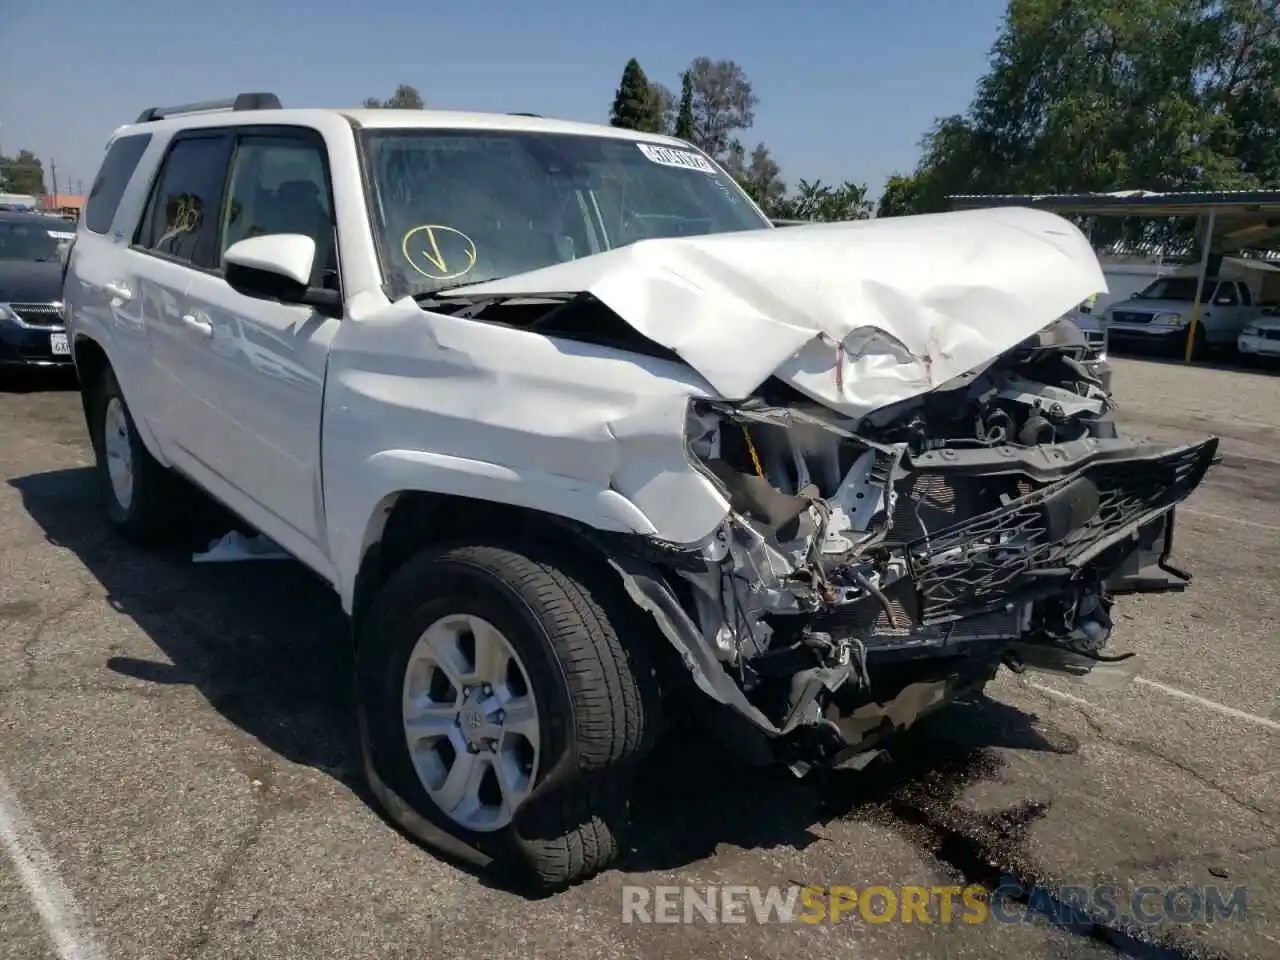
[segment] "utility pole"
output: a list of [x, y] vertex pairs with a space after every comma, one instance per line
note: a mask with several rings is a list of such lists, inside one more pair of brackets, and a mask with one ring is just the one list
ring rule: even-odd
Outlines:
[[52, 160], [50, 162], [53, 193], [54, 198], [56, 203], [58, 192], [56, 168], [56, 161]]

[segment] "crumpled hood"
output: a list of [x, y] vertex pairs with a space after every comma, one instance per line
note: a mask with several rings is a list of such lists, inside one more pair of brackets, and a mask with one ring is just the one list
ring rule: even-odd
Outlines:
[[816, 224], [698, 237], [647, 240], [597, 255], [454, 291], [456, 297], [590, 293], [647, 338], [674, 351], [727, 400], [744, 399], [773, 374], [823, 404], [855, 418], [928, 391], [1006, 352], [1108, 285], [1085, 235], [1067, 220], [1042, 210], [999, 208], [845, 223]]

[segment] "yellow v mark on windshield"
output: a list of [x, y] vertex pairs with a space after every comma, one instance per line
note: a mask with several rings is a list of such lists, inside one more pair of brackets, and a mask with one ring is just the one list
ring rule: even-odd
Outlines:
[[434, 229], [429, 227], [425, 230], [431, 250], [423, 249], [423, 256], [431, 262], [442, 274], [447, 273], [447, 264], [440, 250]]

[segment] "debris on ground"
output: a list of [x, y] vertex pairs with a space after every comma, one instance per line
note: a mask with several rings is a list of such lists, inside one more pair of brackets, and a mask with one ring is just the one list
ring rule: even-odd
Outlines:
[[206, 552], [193, 554], [192, 561], [198, 563], [234, 562], [252, 560], [265, 560], [288, 559], [289, 555], [273, 541], [260, 534], [253, 537], [247, 537], [238, 531], [232, 531], [211, 542]]

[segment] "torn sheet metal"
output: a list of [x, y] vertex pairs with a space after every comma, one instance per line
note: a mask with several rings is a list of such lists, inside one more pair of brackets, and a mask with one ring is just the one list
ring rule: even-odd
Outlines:
[[644, 336], [675, 352], [727, 399], [743, 399], [773, 374], [819, 402], [854, 418], [925, 392], [1007, 351], [1107, 285], [1096, 256], [1079, 228], [1053, 213], [1025, 208], [999, 208], [857, 222], [809, 225], [697, 237], [646, 240], [619, 249], [455, 291], [457, 297], [591, 293]]

